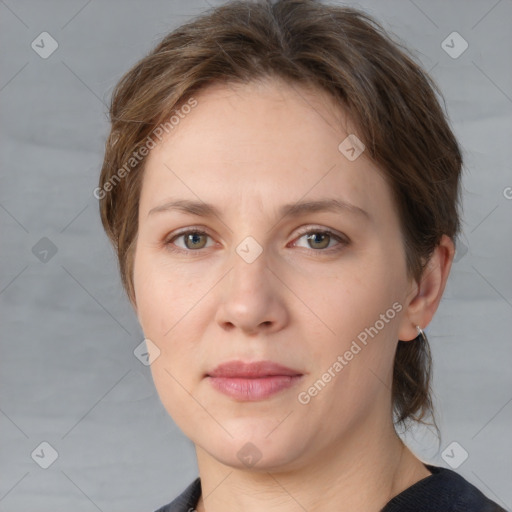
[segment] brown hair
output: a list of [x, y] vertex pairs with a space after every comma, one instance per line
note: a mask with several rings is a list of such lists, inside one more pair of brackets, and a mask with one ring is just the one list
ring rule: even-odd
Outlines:
[[[117, 252], [123, 285], [131, 301], [135, 304], [132, 276], [134, 251], [137, 237], [139, 200], [145, 159], [140, 157], [154, 130], [198, 91], [215, 82], [241, 83], [278, 76], [288, 82], [327, 91], [345, 110], [366, 147], [366, 153], [381, 169], [392, 190], [400, 219], [409, 275], [418, 280], [443, 233], [455, 240], [460, 224], [458, 213], [462, 159], [459, 147], [436, 97], [440, 93], [431, 79], [397, 42], [391, 39], [380, 25], [365, 13], [351, 8], [324, 5], [312, 0], [282, 0], [278, 1], [234, 1], [204, 14], [170, 33], [145, 57], [123, 76], [114, 89], [110, 110], [111, 128], [96, 196], [99, 202], [102, 223]], [[431, 358], [428, 341], [419, 337], [411, 342], [399, 341], [395, 357], [392, 396], [396, 424], [405, 425], [409, 418], [424, 423], [423, 418], [430, 415], [435, 422], [431, 393]]]

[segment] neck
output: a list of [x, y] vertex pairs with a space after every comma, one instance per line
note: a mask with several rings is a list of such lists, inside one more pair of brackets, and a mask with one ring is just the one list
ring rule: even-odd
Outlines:
[[233, 510], [243, 510], [249, 512], [264, 510], [268, 511], [293, 512], [300, 510], [316, 511], [357, 512], [379, 511], [392, 498], [419, 480], [431, 474], [403, 443], [396, 434], [392, 425], [384, 432], [381, 425], [370, 425], [328, 446], [298, 468], [288, 469], [248, 471], [230, 467], [219, 462], [202, 449], [196, 447], [202, 490], [202, 495], [196, 512], [229, 512]]

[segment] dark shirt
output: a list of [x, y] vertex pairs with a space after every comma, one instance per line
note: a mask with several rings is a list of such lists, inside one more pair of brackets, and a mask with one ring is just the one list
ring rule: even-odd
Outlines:
[[[457, 473], [449, 469], [425, 464], [432, 474], [417, 482], [390, 500], [380, 512], [505, 512], [505, 510], [494, 502], [487, 498], [474, 486]], [[160, 508], [155, 512], [193, 512], [201, 495], [201, 487], [199, 476], [187, 487], [183, 493], [170, 503]]]

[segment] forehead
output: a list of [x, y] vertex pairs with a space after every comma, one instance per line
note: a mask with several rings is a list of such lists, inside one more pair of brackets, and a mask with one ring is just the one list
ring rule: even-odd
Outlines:
[[[316, 151], [336, 148], [341, 138], [355, 131], [349, 118], [345, 114], [341, 105], [329, 94], [321, 89], [269, 77], [247, 83], [215, 83], [193, 95], [197, 105], [186, 113], [174, 118], [177, 123], [169, 132], [163, 135], [163, 141], [150, 153], [150, 159], [154, 158], [162, 151], [168, 150], [170, 143], [181, 148], [187, 145], [199, 156], [198, 151], [215, 150], [217, 154], [223, 152], [232, 156], [243, 151], [262, 143], [267, 143], [265, 155], [269, 155], [271, 151], [308, 141], [304, 153], [316, 144]], [[274, 138], [277, 132], [281, 132], [278, 139]]]
[[350, 161], [339, 149], [340, 144], [354, 131], [350, 120], [332, 97], [323, 91], [275, 80], [266, 80], [247, 84], [217, 84], [210, 86], [194, 96], [198, 104], [180, 119], [179, 123], [150, 153], [146, 162], [141, 204], [146, 213], [169, 195], [220, 203], [251, 201], [263, 205], [272, 202], [289, 203], [302, 197], [313, 198], [328, 192], [340, 195], [363, 208], [369, 197], [388, 192], [380, 172], [364, 153], [354, 161]]

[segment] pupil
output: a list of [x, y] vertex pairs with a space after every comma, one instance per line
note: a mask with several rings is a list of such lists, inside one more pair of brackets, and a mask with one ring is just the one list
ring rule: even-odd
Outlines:
[[[316, 233], [316, 234], [310, 236], [309, 239], [313, 241], [314, 244], [322, 244], [322, 243], [329, 235], [324, 234], [320, 233]], [[321, 240], [317, 239], [320, 237]]]
[[201, 235], [198, 233], [194, 233], [189, 235], [189, 239], [193, 245], [198, 245], [199, 240], [198, 240]]

